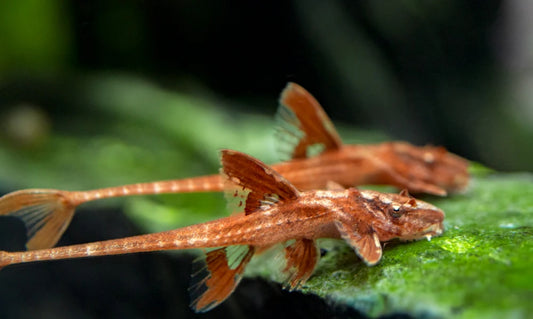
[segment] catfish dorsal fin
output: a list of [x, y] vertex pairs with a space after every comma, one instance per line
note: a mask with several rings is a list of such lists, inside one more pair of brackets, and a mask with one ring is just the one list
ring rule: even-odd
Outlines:
[[[249, 214], [258, 210], [267, 202], [275, 202], [295, 199], [299, 196], [299, 192], [294, 186], [278, 173], [262, 162], [250, 156], [243, 153], [231, 150], [222, 150], [221, 155], [222, 172], [226, 177], [228, 181], [235, 185], [240, 187], [244, 191], [248, 191], [244, 209], [245, 214]], [[235, 190], [234, 194], [228, 194], [237, 197], [239, 190]]]
[[291, 149], [290, 154], [291, 158], [306, 158], [315, 146], [321, 146], [323, 151], [337, 149], [341, 148], [342, 142], [333, 124], [319, 103], [309, 92], [299, 85], [295, 83], [289, 82], [282, 92], [280, 98], [280, 104], [277, 115], [279, 125], [278, 132], [278, 139], [280, 143], [284, 141], [290, 144]]

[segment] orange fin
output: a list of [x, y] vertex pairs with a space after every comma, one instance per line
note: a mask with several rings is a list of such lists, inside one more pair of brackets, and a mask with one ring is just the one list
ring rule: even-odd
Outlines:
[[382, 256], [382, 248], [377, 233], [371, 228], [362, 231], [351, 225], [340, 222], [336, 222], [336, 225], [342, 237], [349, 245], [353, 247], [358, 256], [369, 266], [376, 265], [380, 260]]
[[191, 308], [197, 312], [205, 312], [210, 310], [218, 305], [230, 296], [240, 281], [245, 268], [252, 257], [254, 253], [254, 246], [231, 246], [210, 251], [206, 254], [205, 261], [202, 265], [199, 270], [193, 273], [191, 285], [189, 291], [191, 298]]
[[53, 247], [57, 242], [68, 226], [74, 214], [75, 206], [71, 204], [63, 195], [61, 191], [56, 190], [36, 189], [29, 189], [10, 193], [0, 198], [0, 215], [19, 217], [24, 223], [26, 227], [28, 240], [26, 246], [28, 250], [33, 250]]
[[278, 122], [277, 135], [279, 145], [279, 151], [282, 155], [287, 153], [291, 159], [299, 158], [304, 158], [315, 155], [323, 151], [338, 149], [342, 146], [342, 142], [333, 124], [319, 103], [309, 92], [299, 85], [295, 83], [289, 82], [281, 94], [280, 101], [280, 106], [277, 113], [276, 118]]
[[284, 287], [291, 290], [301, 287], [309, 278], [311, 276], [320, 257], [319, 249], [314, 240], [304, 239], [296, 239], [293, 243], [284, 248], [286, 265], [282, 272], [284, 276]]
[[229, 199], [234, 198], [240, 200], [237, 205], [244, 209], [245, 214], [250, 214], [261, 209], [261, 207], [272, 205], [280, 201], [296, 199], [299, 195], [299, 191], [288, 181], [278, 173], [260, 161], [246, 154], [231, 150], [222, 150], [221, 154], [222, 172], [233, 187], [229, 186], [226, 187], [226, 195]]

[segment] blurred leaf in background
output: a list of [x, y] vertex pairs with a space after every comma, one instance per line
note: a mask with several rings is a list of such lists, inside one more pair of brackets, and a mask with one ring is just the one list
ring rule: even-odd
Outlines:
[[21, 72], [43, 74], [67, 68], [73, 60], [72, 30], [68, 13], [64, 5], [66, 1], [60, 0], [41, 1], [37, 0], [23, 0], [21, 1], [1, 1], [0, 6], [0, 78], [5, 80], [5, 74]]

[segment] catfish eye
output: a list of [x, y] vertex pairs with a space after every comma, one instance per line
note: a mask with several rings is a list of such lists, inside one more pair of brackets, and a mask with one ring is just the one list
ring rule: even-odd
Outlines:
[[396, 206], [393, 206], [392, 209], [389, 209], [389, 214], [394, 218], [398, 218], [402, 216], [402, 213], [400, 211], [400, 207]]

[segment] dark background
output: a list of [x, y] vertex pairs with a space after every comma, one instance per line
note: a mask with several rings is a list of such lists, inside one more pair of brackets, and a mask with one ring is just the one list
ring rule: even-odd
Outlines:
[[[50, 1], [45, 4], [34, 0], [16, 4], [2, 4], [0, 69], [3, 106], [22, 100], [35, 103], [49, 112], [62, 107], [76, 107], [66, 96], [76, 76], [101, 72], [124, 72], [142, 77], [176, 92], [207, 91], [236, 104], [272, 115], [278, 93], [288, 80], [298, 82], [315, 95], [333, 119], [364, 128], [376, 128], [397, 139], [444, 145], [463, 156], [500, 170], [532, 170], [531, 123], [533, 113], [528, 92], [529, 56], [527, 6], [509, 1], [451, 1], [443, 2], [421, 1], [331, 1], [272, 1], [260, 4], [244, 1], [211, 2], [207, 1]], [[47, 94], [55, 97], [54, 103], [47, 102]]]
[[[533, 170], [533, 107], [528, 85], [532, 66], [528, 50], [529, 35], [528, 6], [517, 1], [330, 1], [306, 0], [256, 2], [248, 1], [47, 1], [31, 0], [0, 4], [0, 107], [7, 112], [23, 102], [35, 105], [49, 117], [52, 132], [62, 129], [56, 123], [67, 114], [77, 113], [80, 102], [72, 92], [83, 76], [120, 73], [143, 78], [169, 91], [195, 95], [206, 94], [224, 100], [230, 109], [272, 115], [276, 109], [277, 97], [287, 81], [296, 81], [314, 94], [335, 122], [383, 132], [393, 139], [407, 140], [413, 143], [443, 145], [455, 153], [501, 171]], [[184, 261], [163, 254], [152, 259], [142, 256], [117, 257], [117, 261], [97, 260], [21, 266], [19, 271], [3, 270], [0, 299], [1, 311], [11, 317], [171, 317], [192, 315], [185, 305], [174, 300], [186, 298], [186, 283], [190, 258]], [[110, 217], [77, 219], [62, 243], [90, 241], [94, 237], [84, 237], [84, 232], [105, 238], [137, 234], [138, 230], [117, 212], [109, 212]], [[244, 286], [259, 285], [270, 295], [279, 296], [287, 309], [303, 309], [315, 315], [347, 316], [353, 313], [326, 306], [294, 294], [281, 294], [278, 288], [266, 283], [245, 282]], [[257, 313], [279, 309], [263, 299], [243, 306], [231, 301], [206, 316], [223, 315], [223, 311], [248, 317]], [[16, 145], [2, 121], [2, 145]], [[76, 278], [90, 276], [94, 285], [76, 284]], [[87, 122], [96, 131], [99, 123]], [[250, 294], [259, 299], [265, 292]], [[239, 292], [240, 300], [249, 293]], [[78, 239], [68, 234], [82, 234]]]

